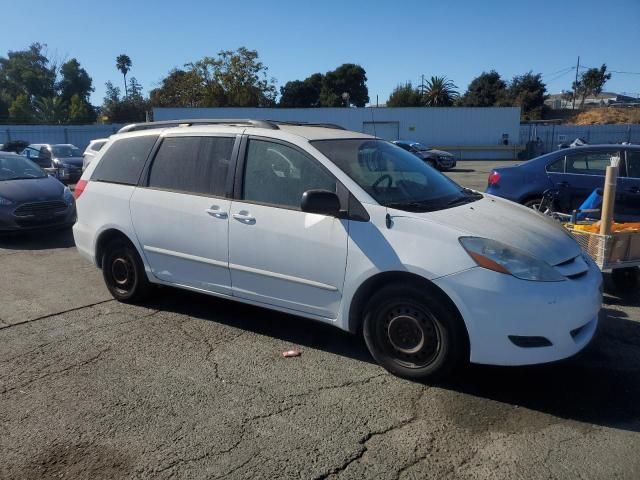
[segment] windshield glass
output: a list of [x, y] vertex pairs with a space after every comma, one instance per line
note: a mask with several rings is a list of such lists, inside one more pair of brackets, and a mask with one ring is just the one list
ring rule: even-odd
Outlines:
[[365, 139], [346, 139], [342, 140], [320, 140], [311, 142], [313, 146], [319, 150], [332, 161], [379, 203], [384, 206], [412, 211], [429, 211], [452, 207], [482, 198], [482, 195], [464, 188], [426, 164], [418, 157], [386, 141]]
[[82, 152], [76, 147], [71, 145], [55, 145], [51, 147], [54, 157], [58, 158], [73, 157], [78, 157], [82, 156]]
[[20, 179], [25, 179], [42, 178], [46, 176], [46, 173], [30, 160], [21, 157], [5, 156], [0, 156], [0, 181]]
[[419, 151], [426, 151], [431, 150], [426, 146], [425, 145], [418, 143], [417, 143], [410, 145], [414, 148]]

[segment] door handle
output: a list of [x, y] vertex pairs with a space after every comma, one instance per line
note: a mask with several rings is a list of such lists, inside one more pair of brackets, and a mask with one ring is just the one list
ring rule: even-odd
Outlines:
[[569, 182], [565, 181], [561, 181], [560, 183], [559, 181], [557, 185], [563, 187], [568, 187], [570, 185]]
[[228, 216], [227, 212], [221, 211], [220, 212], [220, 207], [215, 205], [210, 208], [204, 211], [215, 218], [224, 219], [228, 218]]
[[634, 193], [632, 194], [636, 194], [640, 193], [640, 188], [636, 187], [631, 187], [627, 189], [627, 192]]
[[232, 217], [237, 220], [244, 223], [254, 223], [255, 221], [255, 217], [251, 216], [248, 212], [242, 212], [238, 213], [232, 214]]

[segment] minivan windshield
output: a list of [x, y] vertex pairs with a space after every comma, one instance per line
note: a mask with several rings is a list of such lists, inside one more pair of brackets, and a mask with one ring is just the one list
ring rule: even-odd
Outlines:
[[82, 153], [78, 148], [72, 145], [53, 145], [51, 149], [55, 158], [81, 157]]
[[312, 145], [333, 162], [379, 203], [384, 206], [415, 212], [439, 210], [471, 202], [483, 198], [481, 194], [462, 187], [425, 163], [418, 157], [386, 141], [367, 139], [333, 139], [311, 141]]
[[33, 179], [46, 177], [46, 173], [30, 160], [19, 156], [0, 156], [0, 181], [4, 181], [22, 179]]

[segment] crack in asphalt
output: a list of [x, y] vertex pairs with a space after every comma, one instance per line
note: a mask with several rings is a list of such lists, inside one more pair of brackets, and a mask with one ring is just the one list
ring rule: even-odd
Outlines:
[[356, 453], [340, 465], [318, 476], [314, 477], [314, 480], [324, 480], [332, 476], [336, 476], [345, 471], [350, 466], [355, 463], [359, 462], [368, 451], [368, 442], [375, 437], [383, 436], [391, 432], [405, 427], [419, 420], [418, 409], [418, 404], [427, 390], [427, 387], [422, 386], [420, 393], [412, 403], [412, 410], [413, 412], [411, 417], [387, 428], [377, 431], [371, 431], [360, 439], [357, 443], [361, 446]]
[[82, 367], [95, 362], [99, 360], [102, 355], [111, 349], [110, 345], [109, 347], [99, 351], [97, 354], [81, 362], [75, 363], [61, 369], [46, 373], [42, 375], [32, 379], [25, 383], [11, 388], [6, 388], [0, 392], [0, 395], [9, 393], [18, 389], [24, 388], [36, 382], [54, 375], [67, 372], [75, 368]]
[[31, 319], [18, 322], [10, 324], [7, 326], [0, 328], [0, 331], [8, 329], [14, 327], [43, 320], [53, 317], [61, 315], [67, 313], [80, 310], [115, 301], [114, 299], [109, 299], [85, 305], [71, 308], [66, 310], [45, 315]]

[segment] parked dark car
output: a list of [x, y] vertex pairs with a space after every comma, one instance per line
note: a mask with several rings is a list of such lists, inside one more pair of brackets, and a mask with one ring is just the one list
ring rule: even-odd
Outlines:
[[604, 186], [604, 176], [612, 155], [621, 157], [616, 193], [615, 213], [618, 219], [640, 218], [640, 145], [590, 145], [563, 149], [538, 157], [516, 166], [496, 168], [489, 174], [487, 192], [531, 207], [538, 205], [545, 191], [551, 189], [562, 190], [565, 200], [562, 210], [568, 212], [580, 206], [593, 190]]
[[20, 153], [35, 162], [42, 168], [48, 171], [58, 178], [62, 183], [72, 184], [77, 182], [82, 174], [83, 154], [79, 148], [71, 144], [31, 144]]
[[0, 233], [70, 226], [75, 223], [76, 217], [75, 202], [70, 189], [44, 171], [38, 166], [26, 158], [17, 154], [0, 152]]
[[396, 145], [412, 153], [420, 158], [433, 167], [441, 171], [448, 170], [455, 167], [457, 162], [453, 154], [445, 151], [430, 148], [418, 142], [398, 140], [391, 142]]

